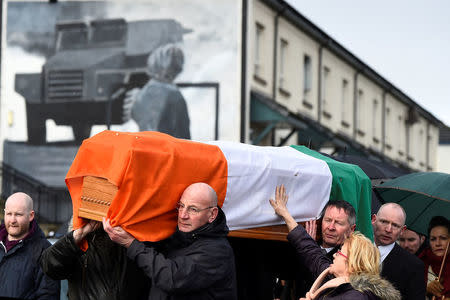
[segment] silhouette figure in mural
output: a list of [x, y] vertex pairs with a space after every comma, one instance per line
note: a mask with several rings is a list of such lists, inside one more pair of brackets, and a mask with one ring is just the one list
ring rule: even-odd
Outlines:
[[169, 134], [175, 137], [180, 138], [190, 139], [190, 121], [186, 101], [173, 81], [178, 74], [182, 71], [184, 62], [184, 56], [182, 50], [174, 44], [168, 44], [155, 49], [149, 56], [147, 62], [147, 70], [150, 80], [140, 89], [136, 88], [127, 92], [124, 102], [124, 120], [132, 118], [137, 123], [140, 131], [157, 131]]

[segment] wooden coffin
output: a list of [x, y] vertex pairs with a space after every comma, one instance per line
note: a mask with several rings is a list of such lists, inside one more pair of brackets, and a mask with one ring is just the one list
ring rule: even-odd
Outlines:
[[[109, 207], [118, 190], [117, 186], [114, 185], [104, 178], [91, 176], [85, 176], [83, 179], [81, 203], [78, 213], [80, 217], [100, 221], [106, 216]], [[257, 228], [243, 229], [230, 231], [229, 236], [233, 237], [255, 239], [282, 241], [287, 241], [287, 235], [288, 231], [286, 225], [274, 225], [272, 226], [259, 227]], [[320, 234], [320, 227], [321, 223], [319, 219], [318, 226], [318, 234]], [[300, 224], [305, 226], [305, 222], [301, 222]]]
[[[282, 225], [276, 225], [260, 227], [255, 228], [234, 230], [229, 232], [228, 236], [232, 237], [252, 239], [266, 240], [281, 241], [287, 242], [287, 238], [288, 230], [286, 224]], [[321, 240], [321, 219], [317, 220], [316, 240]], [[305, 227], [307, 222], [299, 222], [299, 224]]]
[[106, 216], [108, 210], [111, 203], [117, 192], [118, 188], [107, 180], [103, 178], [90, 176], [84, 176], [83, 179], [81, 203], [78, 213], [79, 217], [90, 219], [98, 221], [102, 221], [102, 218]]

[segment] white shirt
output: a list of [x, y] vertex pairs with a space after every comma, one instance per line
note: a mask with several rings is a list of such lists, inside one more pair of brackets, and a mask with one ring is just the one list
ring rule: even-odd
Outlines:
[[326, 251], [328, 253], [335, 248], [333, 247], [327, 248], [320, 246], [320, 247]]
[[380, 264], [381, 264], [391, 251], [394, 248], [395, 242], [385, 246], [378, 246], [378, 248], [380, 252]]

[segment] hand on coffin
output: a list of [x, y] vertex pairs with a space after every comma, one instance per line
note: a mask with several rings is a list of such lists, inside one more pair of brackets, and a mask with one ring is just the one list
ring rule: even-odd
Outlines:
[[108, 219], [103, 218], [103, 227], [105, 231], [109, 236], [112, 241], [117, 243], [127, 248], [129, 247], [135, 238], [130, 234], [122, 228], [120, 226], [112, 227], [110, 223], [110, 220]]
[[87, 234], [94, 231], [100, 227], [101, 223], [97, 221], [93, 220], [90, 220], [89, 222], [82, 227], [77, 229], [73, 232], [73, 237], [76, 243], [78, 244], [84, 239]]
[[286, 206], [288, 199], [288, 195], [287, 197], [284, 185], [282, 185], [276, 187], [275, 200], [271, 199], [269, 201], [271, 205], [275, 211], [276, 214], [282, 217], [284, 217], [289, 213]]
[[283, 218], [288, 228], [289, 232], [293, 230], [298, 225], [297, 223], [291, 215], [288, 210], [286, 205], [288, 200], [288, 196], [286, 195], [286, 191], [284, 185], [276, 186], [275, 200], [271, 199], [269, 201], [271, 205], [275, 211], [275, 213]]
[[315, 219], [311, 219], [313, 220], [306, 221], [305, 226], [306, 224], [305, 228], [307, 232], [311, 237], [312, 239], [316, 240], [317, 238], [317, 233], [316, 235], [317, 229], [317, 223]]

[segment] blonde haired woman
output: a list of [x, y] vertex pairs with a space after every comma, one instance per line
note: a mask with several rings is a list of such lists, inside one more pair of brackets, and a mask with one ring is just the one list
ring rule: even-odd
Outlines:
[[311, 289], [306, 295], [306, 300], [319, 299], [376, 299], [397, 300], [401, 299], [400, 293], [387, 281], [381, 278], [379, 274], [380, 256], [378, 249], [374, 246], [372, 242], [360, 233], [353, 233], [345, 240], [341, 250], [336, 252], [332, 263], [326, 256], [318, 245], [309, 235], [304, 228], [295, 221], [288, 211], [286, 206], [288, 198], [283, 185], [276, 188], [276, 195], [275, 200], [270, 199], [270, 203], [277, 214], [283, 218], [287, 225], [289, 231], [288, 238], [289, 242], [294, 246], [299, 257], [303, 263], [310, 271], [316, 279]]

